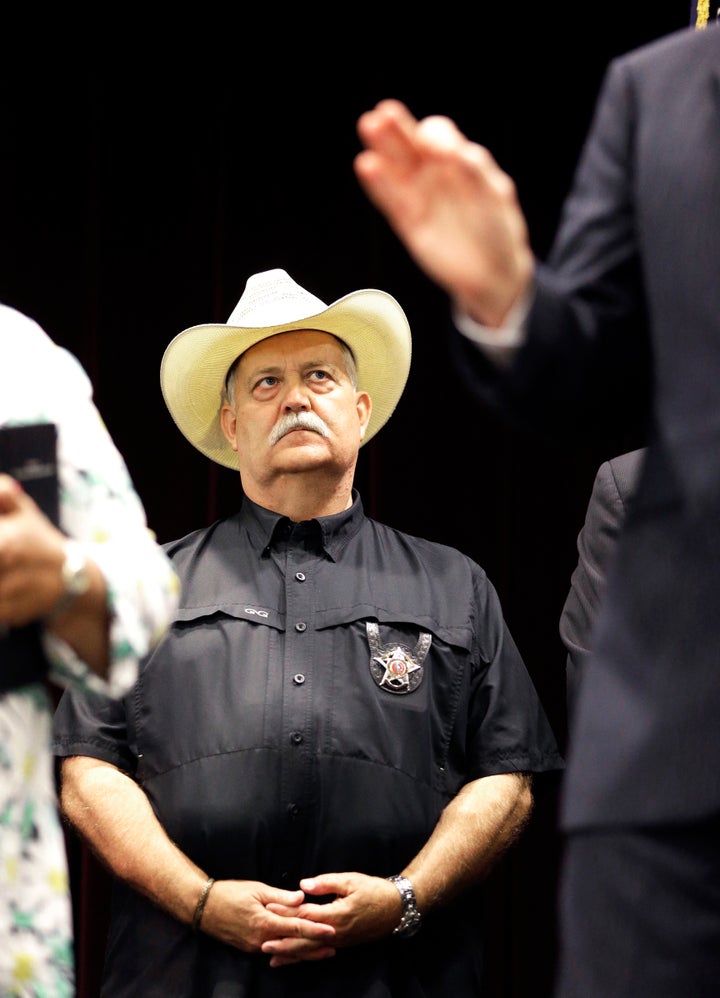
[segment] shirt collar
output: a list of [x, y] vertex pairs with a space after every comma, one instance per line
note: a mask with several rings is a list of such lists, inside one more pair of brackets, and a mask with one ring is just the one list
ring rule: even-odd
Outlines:
[[[304, 523], [317, 532], [317, 541], [320, 548], [331, 560], [336, 561], [347, 542], [357, 533], [365, 519], [364, 511], [361, 498], [357, 490], [352, 489], [352, 505], [342, 512], [328, 516], [318, 517]], [[260, 506], [246, 497], [242, 498], [241, 517], [245, 524], [252, 542], [262, 554], [267, 554], [280, 539], [285, 537], [293, 525], [293, 520]]]

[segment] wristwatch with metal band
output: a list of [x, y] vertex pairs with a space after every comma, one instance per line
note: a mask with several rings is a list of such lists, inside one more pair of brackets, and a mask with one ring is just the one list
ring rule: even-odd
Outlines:
[[413, 886], [407, 878], [399, 875], [395, 875], [385, 878], [396, 886], [401, 896], [402, 908], [401, 920], [393, 931], [393, 935], [406, 938], [415, 935], [421, 926], [422, 917], [417, 907]]
[[58, 602], [51, 612], [48, 618], [53, 618], [67, 611], [77, 597], [87, 591], [90, 585], [90, 578], [87, 572], [86, 558], [82, 548], [78, 543], [69, 539], [65, 544], [65, 559], [61, 569], [61, 573], [64, 590]]

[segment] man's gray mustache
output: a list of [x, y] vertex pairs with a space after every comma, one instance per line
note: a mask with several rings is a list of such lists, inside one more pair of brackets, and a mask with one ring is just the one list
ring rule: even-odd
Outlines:
[[270, 445], [274, 446], [284, 435], [296, 429], [304, 429], [313, 431], [326, 438], [330, 436], [330, 430], [321, 418], [311, 412], [302, 412], [298, 413], [291, 413], [284, 416], [275, 424], [269, 438]]

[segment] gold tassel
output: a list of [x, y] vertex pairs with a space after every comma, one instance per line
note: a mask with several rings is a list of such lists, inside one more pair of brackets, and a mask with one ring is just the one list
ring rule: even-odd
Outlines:
[[696, 29], [701, 29], [707, 26], [709, 19], [709, 8], [710, 0], [698, 0], [696, 8]]

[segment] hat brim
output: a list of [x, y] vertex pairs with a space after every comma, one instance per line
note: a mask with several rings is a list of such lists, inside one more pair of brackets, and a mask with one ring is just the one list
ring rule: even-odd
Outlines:
[[362, 444], [367, 443], [389, 419], [403, 393], [409, 374], [411, 355], [411, 333], [404, 311], [391, 295], [375, 289], [364, 289], [346, 295], [316, 314], [278, 325], [259, 327], [243, 327], [224, 324], [204, 324], [191, 327], [178, 334], [167, 347], [161, 362], [160, 378], [163, 397], [173, 420], [192, 445], [215, 462], [237, 471], [237, 456], [222, 432], [219, 415], [225, 396], [225, 377], [235, 359], [255, 344], [273, 335], [300, 329], [315, 329], [333, 334], [347, 344], [354, 354], [358, 373], [358, 389], [369, 392], [372, 402], [372, 412]]

